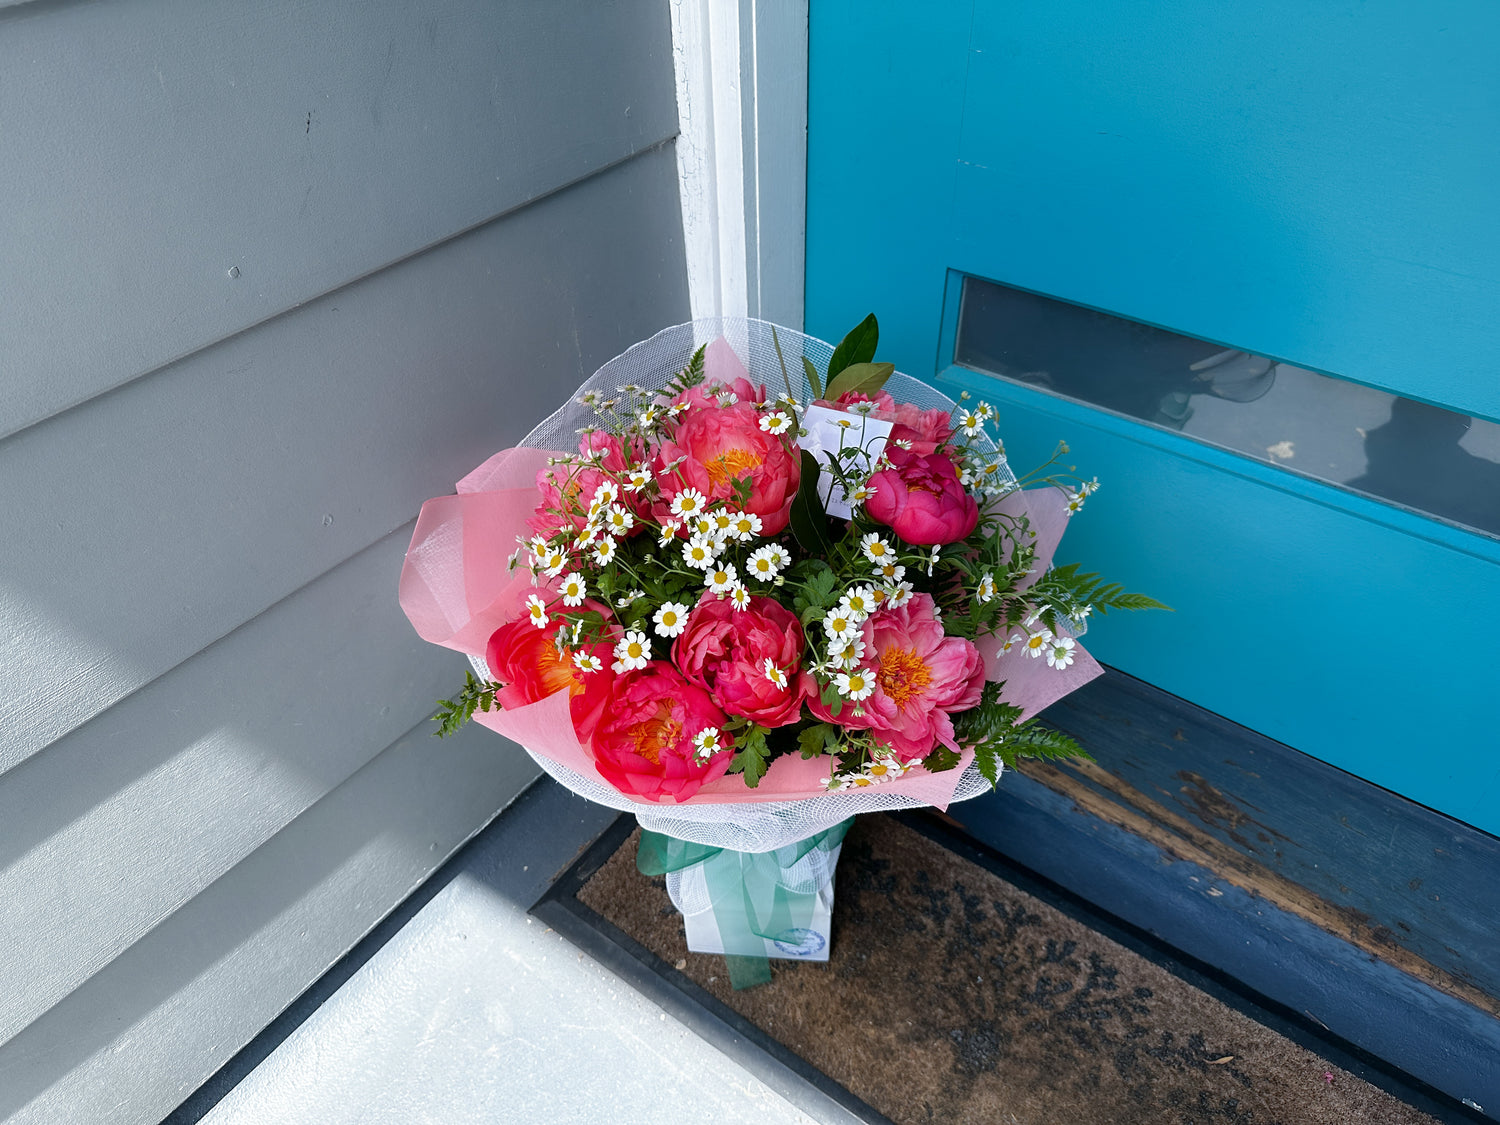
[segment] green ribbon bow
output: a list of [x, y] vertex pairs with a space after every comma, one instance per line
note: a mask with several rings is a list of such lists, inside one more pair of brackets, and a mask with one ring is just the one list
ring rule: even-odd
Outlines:
[[790, 885], [785, 873], [815, 849], [828, 853], [841, 845], [853, 821], [853, 816], [807, 839], [768, 852], [751, 853], [693, 843], [642, 829], [636, 864], [641, 873], [653, 877], [703, 864], [713, 913], [724, 947], [731, 983], [736, 990], [771, 981], [765, 941], [796, 941], [792, 931], [807, 928], [816, 911], [819, 888]]

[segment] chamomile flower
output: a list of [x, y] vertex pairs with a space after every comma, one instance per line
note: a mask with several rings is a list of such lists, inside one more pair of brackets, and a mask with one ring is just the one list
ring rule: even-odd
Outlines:
[[759, 429], [773, 435], [779, 435], [785, 433], [792, 425], [791, 419], [785, 412], [777, 410], [761, 416], [759, 420]]
[[1071, 637], [1054, 637], [1050, 643], [1046, 653], [1048, 666], [1060, 670], [1064, 669], [1073, 663], [1075, 642]]
[[828, 643], [828, 656], [830, 661], [840, 666], [850, 666], [859, 664], [865, 658], [866, 646], [862, 633], [856, 633], [850, 636], [839, 639], [831, 639]]
[[622, 609], [628, 607], [635, 601], [645, 596], [645, 591], [637, 589], [626, 592], [615, 599], [615, 606]]
[[981, 400], [978, 404], [974, 411], [983, 421], [998, 416], [995, 408], [990, 404]]
[[673, 499], [670, 506], [671, 513], [688, 519], [701, 514], [707, 509], [707, 498], [699, 490], [688, 488], [677, 494]]
[[688, 409], [690, 404], [685, 402], [680, 402], [669, 407], [667, 412], [671, 417], [676, 418]]
[[788, 407], [792, 410], [800, 410], [801, 406], [800, 402], [788, 393], [783, 393], [778, 395], [775, 401]]
[[588, 674], [602, 670], [603, 661], [598, 657], [586, 652], [579, 651], [574, 654], [572, 662], [583, 674]]
[[873, 597], [873, 588], [867, 584], [850, 588], [840, 600], [839, 608], [851, 616], [862, 619], [874, 611], [876, 607]]
[[712, 593], [719, 594], [726, 594], [731, 592], [738, 583], [736, 571], [733, 565], [721, 565], [713, 564], [705, 571], [705, 584]]
[[773, 546], [766, 546], [752, 552], [747, 561], [747, 569], [750, 576], [764, 582], [773, 581], [777, 576], [780, 569], [779, 557], [776, 553], [777, 548]]
[[849, 700], [861, 701], [872, 695], [876, 682], [865, 669], [857, 668], [848, 672], [837, 673], [833, 678], [839, 693]]
[[604, 521], [605, 526], [609, 533], [615, 536], [625, 535], [634, 525], [634, 516], [630, 511], [617, 504], [610, 506], [605, 514]]
[[1092, 612], [1093, 606], [1090, 604], [1075, 608], [1069, 615], [1076, 620], [1081, 621], [1085, 620]]
[[714, 536], [717, 526], [713, 516], [705, 514], [686, 522], [689, 536], [698, 536], [709, 538]]
[[882, 581], [889, 584], [899, 583], [904, 577], [906, 568], [902, 565], [894, 562], [887, 562], [876, 567], [876, 572]]
[[983, 574], [976, 590], [976, 597], [981, 604], [987, 603], [995, 597], [996, 587], [993, 574], [987, 571]]
[[892, 755], [878, 756], [867, 766], [864, 772], [876, 782], [893, 780], [902, 776], [910, 768]]
[[983, 430], [984, 418], [975, 410], [970, 410], [962, 413], [958, 419], [958, 423], [964, 434], [969, 437], [977, 436]]
[[617, 541], [605, 535], [592, 545], [592, 553], [594, 561], [601, 566], [609, 564], [615, 557], [617, 550]]
[[941, 545], [933, 544], [926, 571], [928, 577], [932, 576], [936, 564], [940, 557]]
[[1067, 494], [1067, 501], [1066, 510], [1070, 516], [1080, 511], [1084, 504], [1085, 496], [1082, 492], [1072, 492]]
[[742, 542], [749, 541], [761, 533], [762, 522], [760, 517], [753, 513], [737, 512], [731, 514], [728, 531], [735, 538]]
[[764, 659], [763, 670], [765, 676], [775, 687], [785, 690], [788, 686], [788, 678], [785, 671], [776, 666], [773, 660], [768, 657]]
[[999, 654], [1003, 655], [1010, 652], [1016, 644], [1020, 642], [1022, 638], [1018, 633], [1009, 637], [1001, 646], [999, 650]]
[[1051, 631], [1044, 628], [1039, 631], [1028, 634], [1023, 643], [1023, 649], [1030, 658], [1038, 658], [1046, 653], [1053, 638]]
[[637, 417], [642, 427], [647, 428], [654, 426], [659, 419], [661, 414], [661, 405], [653, 403], [645, 409], [639, 412]]
[[887, 608], [900, 608], [910, 601], [914, 593], [914, 587], [912, 583], [907, 581], [898, 581], [885, 585], [881, 589], [884, 594], [883, 605]]
[[846, 498], [847, 502], [852, 505], [864, 504], [876, 494], [878, 490], [870, 485], [868, 481], [847, 493]]
[[538, 596], [534, 594], [528, 597], [526, 602], [529, 619], [536, 628], [544, 628], [548, 620], [546, 609], [546, 603]]
[[701, 764], [720, 752], [725, 748], [720, 744], [721, 733], [718, 727], [706, 727], [693, 736], [693, 744], [696, 757]]
[[716, 541], [702, 536], [694, 536], [683, 548], [683, 557], [686, 564], [690, 567], [698, 569], [705, 569], [712, 566], [719, 553]]
[[599, 537], [599, 531], [597, 527], [591, 524], [578, 533], [574, 541], [574, 548], [581, 551], [585, 549]]
[[721, 509], [712, 513], [711, 518], [713, 522], [713, 534], [727, 538], [731, 533], [731, 529], [733, 514], [726, 509]]
[[892, 439], [890, 443], [904, 450], [910, 450], [914, 447], [912, 441], [908, 439]]
[[751, 596], [747, 588], [742, 584], [737, 584], [730, 590], [729, 595], [732, 606], [735, 610], [744, 610], [748, 608]]
[[587, 595], [587, 590], [583, 578], [578, 573], [570, 573], [562, 576], [560, 591], [564, 605], [574, 607], [581, 605]]
[[632, 493], [639, 492], [652, 482], [652, 475], [646, 467], [642, 466], [629, 471], [624, 484], [625, 491]]
[[636, 630], [629, 630], [614, 648], [615, 660], [612, 667], [617, 674], [632, 670], [645, 668], [650, 661], [650, 648], [648, 639], [644, 633]]
[[839, 641], [848, 639], [858, 630], [861, 619], [857, 619], [845, 609], [833, 609], [823, 618], [823, 628], [830, 639]]
[[683, 603], [665, 602], [653, 616], [655, 634], [665, 638], [674, 638], [683, 632], [686, 627], [689, 607]]
[[612, 480], [605, 480], [600, 482], [596, 488], [590, 507], [591, 514], [596, 507], [602, 512], [619, 499], [619, 488]]
[[675, 540], [680, 524], [676, 521], [669, 520], [662, 524], [659, 531], [658, 541], [659, 547], [667, 547]]
[[862, 537], [860, 543], [860, 550], [869, 561], [878, 566], [893, 561], [895, 556], [890, 544], [878, 532], [869, 532]]
[[1090, 496], [1099, 489], [1100, 483], [1097, 478], [1093, 478], [1090, 482], [1084, 482], [1080, 485], [1079, 492], [1085, 496]]

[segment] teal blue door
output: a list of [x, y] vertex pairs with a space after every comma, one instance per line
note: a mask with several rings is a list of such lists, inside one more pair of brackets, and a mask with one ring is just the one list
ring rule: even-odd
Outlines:
[[[1494, 833], [1500, 833], [1500, 654], [1500, 483], [1500, 77], [1500, 9], [1485, 1], [1213, 5], [1174, 0], [1141, 3], [815, 0], [811, 6], [806, 329], [833, 340], [870, 310], [881, 318], [882, 360], [997, 403], [1011, 461], [1025, 468], [1068, 441], [1068, 462], [1104, 484], [1064, 540], [1061, 561], [1080, 560], [1175, 606], [1176, 613], [1111, 617], [1091, 629], [1087, 645], [1105, 662], [1366, 779]], [[1077, 350], [1095, 322], [1127, 326], [1186, 353], [1175, 360], [1183, 385], [1147, 385], [1137, 409], [1125, 393], [1151, 374], [1130, 350], [1085, 349], [1088, 379], [1055, 378], [1068, 362], [999, 354], [1050, 317], [1059, 309], [1059, 348]]]

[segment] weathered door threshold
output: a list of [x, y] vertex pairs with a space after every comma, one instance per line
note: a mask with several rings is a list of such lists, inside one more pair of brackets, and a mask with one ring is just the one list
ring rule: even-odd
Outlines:
[[1052, 707], [1045, 720], [1078, 738], [1097, 761], [1063, 766], [1034, 763], [1004, 777], [998, 793], [952, 807], [952, 823], [1010, 858], [1224, 974], [1285, 1009], [1462, 1102], [1500, 1118], [1500, 840], [1286, 747], [1116, 671]]

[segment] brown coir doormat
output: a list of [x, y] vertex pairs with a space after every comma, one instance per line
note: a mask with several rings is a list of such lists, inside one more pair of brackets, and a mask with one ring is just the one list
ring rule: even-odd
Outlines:
[[861, 816], [846, 840], [837, 873], [831, 961], [826, 964], [773, 961], [773, 982], [739, 993], [730, 988], [722, 957], [689, 953], [662, 878], [645, 878], [634, 869], [635, 832], [576, 893], [586, 906], [896, 1125], [978, 1121], [1006, 1125], [1075, 1125], [1079, 1122], [1263, 1125], [1403, 1125], [1437, 1120], [1328, 1061], [1065, 913], [888, 816]]

